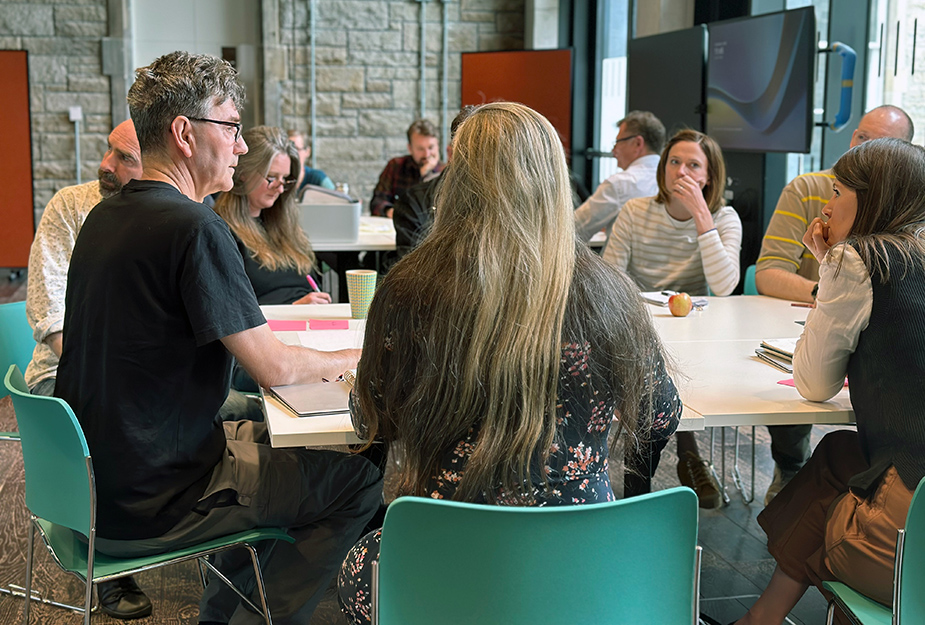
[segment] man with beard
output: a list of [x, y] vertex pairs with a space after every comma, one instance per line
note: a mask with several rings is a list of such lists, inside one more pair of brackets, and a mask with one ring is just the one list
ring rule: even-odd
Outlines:
[[420, 183], [425, 182], [439, 175], [444, 166], [439, 157], [439, 143], [435, 126], [427, 119], [418, 119], [411, 124], [407, 131], [409, 155], [391, 159], [381, 174], [375, 189], [370, 205], [371, 214], [391, 218], [395, 201], [408, 189]]
[[[62, 344], [67, 274], [71, 255], [79, 232], [88, 214], [103, 199], [116, 195], [129, 180], [140, 177], [142, 172], [140, 150], [132, 120], [127, 120], [117, 126], [108, 137], [108, 148], [99, 167], [97, 180], [63, 188], [55, 194], [45, 208], [30, 251], [26, 311], [37, 345], [24, 377], [33, 394], [53, 396]], [[130, 576], [98, 584], [98, 592], [102, 611], [116, 618], [131, 619], [147, 616], [152, 612], [151, 602]]]

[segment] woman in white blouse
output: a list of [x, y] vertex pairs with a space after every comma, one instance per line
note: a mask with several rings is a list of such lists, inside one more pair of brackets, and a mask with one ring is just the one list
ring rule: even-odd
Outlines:
[[897, 139], [878, 139], [854, 147], [834, 165], [834, 195], [822, 212], [827, 221], [816, 218], [802, 240], [821, 264], [816, 308], [811, 311], [794, 354], [794, 377], [799, 394], [812, 401], [826, 401], [841, 390], [847, 374], [858, 431], [833, 431], [820, 442], [809, 461], [757, 518], [768, 535], [768, 549], [778, 563], [768, 587], [739, 624], [781, 623], [810, 585], [821, 586], [823, 581], [837, 580], [888, 606], [892, 600], [892, 572], [897, 529], [903, 527], [914, 490], [925, 474], [925, 390], [921, 384], [925, 371], [925, 149]]
[[603, 258], [626, 271], [643, 291], [675, 290], [704, 296], [710, 290], [715, 295], [729, 295], [740, 281], [739, 257], [742, 235], [741, 221], [733, 208], [724, 206], [725, 166], [721, 150], [711, 137], [692, 130], [682, 130], [673, 136], [664, 149], [657, 170], [658, 196], [634, 199], [626, 203], [615, 221]]
[[[725, 166], [721, 149], [711, 137], [693, 130], [681, 130], [671, 138], [662, 152], [657, 171], [658, 194], [654, 197], [633, 199], [626, 203], [618, 215], [603, 254], [603, 260], [624, 270], [642, 291], [674, 290], [699, 295], [730, 295], [740, 280], [739, 256], [742, 236], [741, 221], [733, 208], [724, 206]], [[723, 504], [721, 490], [707, 463], [701, 458], [693, 433], [683, 432], [677, 434], [679, 463], [677, 469], [680, 482], [694, 489], [702, 508], [717, 508]], [[654, 474], [662, 449], [654, 445], [645, 454], [625, 458], [625, 464], [644, 476]], [[624, 496], [630, 496], [648, 492], [650, 483], [629, 473], [624, 482]]]

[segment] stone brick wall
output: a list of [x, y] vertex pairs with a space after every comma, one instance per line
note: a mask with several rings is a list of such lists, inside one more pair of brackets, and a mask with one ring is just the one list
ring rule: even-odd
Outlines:
[[[316, 0], [316, 164], [335, 180], [350, 183], [351, 192], [367, 201], [387, 159], [406, 152], [405, 128], [419, 115], [419, 24], [421, 5], [417, 0]], [[69, 121], [68, 108], [81, 105], [84, 118], [80, 124], [81, 172], [83, 181], [94, 179], [112, 123], [110, 78], [102, 74], [102, 38], [118, 34], [108, 32], [110, 0], [44, 0], [40, 3], [3, 0], [0, 4], [0, 49], [28, 50], [29, 60], [35, 209], [37, 221], [48, 200], [59, 188], [76, 183], [74, 124]], [[263, 97], [265, 122], [308, 130], [310, 121], [309, 40], [309, 0], [260, 0], [264, 23], [264, 94], [249, 94], [250, 99]], [[460, 106], [460, 52], [523, 49], [525, 0], [449, 0], [448, 8], [449, 62], [448, 116], [451, 120]], [[440, 127], [443, 8], [439, 0], [429, 0], [426, 7], [426, 115]]]
[[47, 0], [43, 3], [7, 2], [0, 3], [0, 49], [28, 51], [34, 190], [36, 218], [56, 190], [76, 182], [75, 145], [74, 124], [69, 121], [68, 110], [71, 106], [82, 106], [84, 119], [81, 123], [81, 138], [82, 176], [84, 181], [96, 177], [97, 166], [104, 151], [111, 124], [110, 113], [109, 79], [101, 74], [101, 38], [107, 35], [107, 17], [106, 0]]
[[[348, 182], [352, 194], [363, 199], [366, 208], [381, 169], [389, 158], [407, 153], [405, 130], [420, 113], [420, 3], [415, 0], [317, 0], [315, 22], [316, 46], [316, 141], [314, 146], [316, 165], [337, 182]], [[524, 49], [524, 0], [454, 0], [447, 3], [448, 51], [448, 125], [460, 107], [461, 52]], [[274, 5], [273, 11], [264, 11], [265, 18], [274, 14], [278, 21], [265, 27], [264, 32], [278, 32], [278, 45], [284, 52], [281, 72], [276, 77], [269, 67], [264, 80], [278, 79], [279, 103], [268, 100], [265, 104], [268, 119], [276, 118], [281, 126], [310, 129], [309, 0], [263, 0]], [[433, 0], [425, 8], [425, 115], [440, 128], [442, 124], [443, 3]]]

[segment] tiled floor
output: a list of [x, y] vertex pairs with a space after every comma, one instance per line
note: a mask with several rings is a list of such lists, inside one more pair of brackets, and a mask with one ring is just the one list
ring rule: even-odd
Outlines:
[[[755, 520], [762, 507], [760, 503], [770, 481], [773, 467], [769, 451], [769, 437], [766, 428], [756, 428], [757, 446], [756, 502], [746, 505], [738, 492], [732, 492], [730, 504], [718, 510], [701, 510], [699, 534], [704, 551], [702, 570], [702, 611], [724, 623], [740, 617], [769, 580], [775, 564], [766, 551], [764, 534]], [[16, 444], [0, 442], [0, 585], [20, 583], [23, 577], [26, 516], [23, 499], [21, 454]], [[152, 597], [156, 609], [151, 617], [137, 621], [138, 625], [186, 625], [197, 623], [200, 588], [194, 567], [190, 564], [139, 575], [139, 582]], [[60, 573], [42, 552], [38, 560], [37, 583], [56, 599], [76, 600], [80, 595], [76, 581]], [[815, 589], [811, 589], [791, 614], [790, 623], [807, 625], [825, 622], [825, 601]], [[672, 442], [666, 450], [654, 479], [654, 488], [677, 486], [675, 446]], [[333, 596], [331, 592], [312, 618], [312, 625], [344, 623]], [[33, 621], [53, 625], [78, 622], [76, 617], [60, 609], [37, 607]], [[0, 302], [22, 300], [25, 296], [25, 280], [8, 281], [6, 275], [0, 274]], [[0, 596], [0, 624], [13, 623], [21, 619], [22, 600]], [[12, 428], [13, 416], [9, 398], [0, 400], [0, 430]], [[727, 470], [733, 461], [732, 430], [727, 430]], [[709, 453], [709, 433], [700, 433], [698, 439], [704, 457]], [[742, 428], [743, 455], [747, 454], [750, 428]], [[118, 622], [105, 615], [96, 615], [93, 621], [99, 625]], [[814, 444], [826, 432], [834, 428], [815, 427], [813, 434]], [[621, 484], [620, 476], [614, 476], [614, 484]], [[748, 480], [748, 470], [742, 468]]]

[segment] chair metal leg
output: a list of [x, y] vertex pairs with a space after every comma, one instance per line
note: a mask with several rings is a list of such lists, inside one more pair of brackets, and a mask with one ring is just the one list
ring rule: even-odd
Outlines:
[[836, 605], [834, 600], [829, 602], [826, 615], [826, 625], [832, 625], [834, 621], [834, 613]]
[[264, 581], [257, 554], [256, 549], [253, 545], [248, 544], [244, 546], [249, 550], [254, 569], [257, 588], [267, 625], [272, 625], [272, 617], [269, 608]]
[[755, 496], [755, 461], [756, 455], [755, 432], [755, 426], [751, 426], [751, 488], [748, 494], [746, 493], [739, 469], [739, 447], [740, 443], [739, 434], [739, 427], [735, 426], [735, 442], [734, 465], [732, 471], [733, 480], [736, 487], [742, 496], [746, 505], [753, 503]]
[[372, 575], [371, 586], [371, 625], [378, 625], [379, 595], [379, 581], [378, 560], [371, 561], [371, 571]]
[[693, 597], [693, 621], [694, 625], [698, 625], [700, 612], [700, 587], [701, 575], [702, 553], [702, 547], [698, 545], [695, 549], [694, 580]]
[[27, 542], [26, 580], [24, 591], [24, 625], [29, 625], [29, 615], [31, 599], [32, 568], [34, 552], [34, 517], [32, 517], [29, 522]]
[[[211, 563], [201, 558], [200, 561], [204, 563], [210, 571], [231, 588], [253, 611], [266, 614], [235, 586], [231, 580]], [[247, 547], [251, 545], [243, 545]]]
[[725, 427], [720, 427], [721, 433], [721, 452], [721, 468], [719, 473], [717, 473], [714, 462], [715, 432], [716, 428], [711, 428], [710, 458], [709, 463], [709, 468], [720, 489], [724, 505], [730, 504], [730, 498], [727, 491], [725, 481]]
[[206, 570], [205, 570], [200, 558], [197, 558], [196, 561], [197, 569], [203, 589], [207, 586]]

